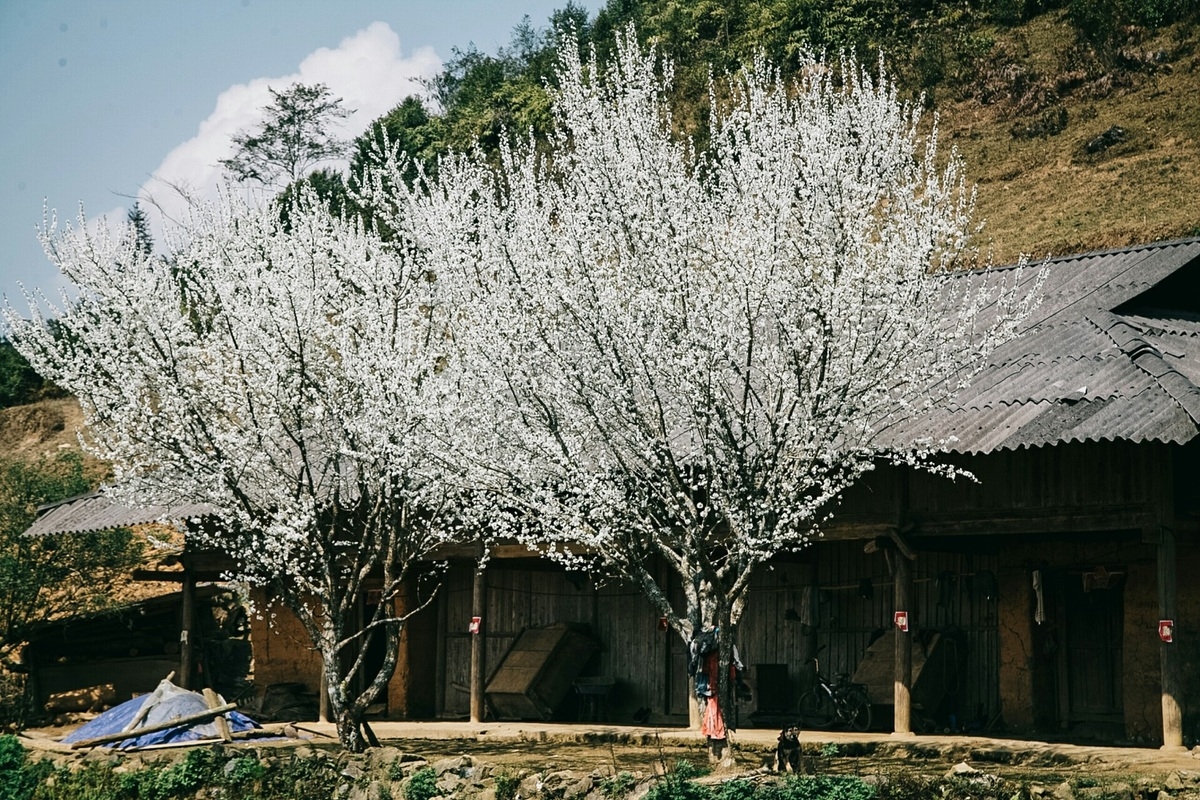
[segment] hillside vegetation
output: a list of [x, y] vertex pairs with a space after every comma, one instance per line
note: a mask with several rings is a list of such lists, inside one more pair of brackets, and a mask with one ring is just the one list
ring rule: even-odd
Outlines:
[[944, 142], [956, 146], [966, 159], [968, 177], [977, 183], [980, 256], [1003, 263], [1025, 253], [1041, 256], [1200, 234], [1200, 38], [1196, 3], [1177, 0], [975, 0], [953, 3], [936, 0], [611, 0], [595, 18], [569, 4], [540, 29], [527, 20], [515, 28], [510, 45], [491, 55], [469, 47], [457, 51], [433, 86], [432, 102], [409, 98], [360, 137], [349, 180], [352, 186], [387, 131], [387, 138], [434, 170], [438, 153], [474, 146], [493, 151], [504, 135], [542, 135], [551, 121], [546, 85], [553, 81], [557, 29], [576, 30], [582, 46], [595, 45], [603, 57], [619, 30], [630, 24], [675, 62], [676, 126], [702, 141], [706, 134], [709, 75], [735, 70], [761, 52], [787, 73], [796, 69], [804, 49], [831, 54], [850, 49], [867, 61], [879, 52], [906, 97], [936, 112]]
[[1157, 32], [1131, 29], [1123, 66], [1107, 67], [1097, 59], [1080, 59], [1081, 49], [1064, 14], [1045, 14], [997, 36], [997, 44], [976, 80], [967, 87], [973, 94], [938, 104], [943, 136], [964, 154], [968, 174], [978, 185], [977, 218], [985, 223], [978, 244], [992, 250], [997, 261], [1013, 260], [1018, 254], [1055, 255], [1200, 234], [1200, 77], [1197, 28], [1187, 22]]
[[[761, 52], [787, 73], [796, 69], [804, 49], [831, 54], [850, 49], [867, 61], [879, 52], [905, 97], [928, 107], [927, 124], [937, 119], [943, 144], [955, 146], [965, 158], [967, 178], [977, 185], [978, 263], [1006, 263], [1025, 253], [1035, 258], [1200, 234], [1200, 11], [1194, 0], [695, 0], [610, 0], [595, 16], [569, 2], [540, 27], [527, 18], [515, 26], [508, 46], [487, 54], [468, 43], [455, 51], [425, 98], [408, 97], [356, 139], [348, 175], [321, 169], [304, 179], [337, 210], [371, 215], [355, 203], [351, 192], [386, 142], [407, 152], [427, 170], [435, 170], [439, 155], [476, 146], [495, 153], [504, 136], [543, 136], [552, 121], [547, 86], [553, 82], [560, 31], [574, 31], [582, 47], [594, 45], [603, 55], [612, 48], [616, 33], [630, 24], [676, 63], [673, 105], [682, 110], [674, 124], [702, 142], [706, 133], [709, 76], [735, 70]], [[8, 343], [0, 341], [0, 409], [63, 395], [35, 374]], [[31, 420], [5, 420], [6, 429], [24, 429]]]

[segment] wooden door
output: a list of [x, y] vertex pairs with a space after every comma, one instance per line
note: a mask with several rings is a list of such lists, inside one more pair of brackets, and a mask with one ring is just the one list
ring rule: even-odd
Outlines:
[[1066, 721], [1111, 721], [1122, 716], [1123, 581], [1105, 588], [1090, 587], [1086, 592], [1082, 577], [1076, 572], [1065, 575], [1063, 594], [1065, 621], [1065, 646], [1061, 652], [1066, 691], [1065, 706]]

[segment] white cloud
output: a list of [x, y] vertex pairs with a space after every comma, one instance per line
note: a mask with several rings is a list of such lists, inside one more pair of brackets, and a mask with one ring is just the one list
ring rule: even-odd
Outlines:
[[200, 125], [196, 136], [172, 150], [138, 193], [144, 207], [155, 218], [154, 206], [170, 217], [178, 219], [186, 206], [175, 187], [202, 196], [211, 196], [224, 174], [218, 161], [233, 155], [232, 136], [241, 130], [252, 128], [262, 120], [262, 110], [270, 101], [269, 88], [280, 90], [296, 82], [308, 84], [323, 83], [354, 112], [344, 123], [345, 135], [354, 136], [409, 95], [423, 93], [420, 79], [433, 76], [441, 69], [441, 61], [430, 47], [419, 48], [406, 58], [401, 52], [399, 36], [384, 22], [375, 22], [342, 41], [336, 48], [320, 48], [307, 56], [294, 73], [231, 86], [218, 96], [215, 109]]

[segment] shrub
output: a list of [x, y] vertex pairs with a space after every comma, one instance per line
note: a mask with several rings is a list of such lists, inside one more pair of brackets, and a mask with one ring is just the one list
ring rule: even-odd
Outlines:
[[8, 734], [0, 736], [0, 800], [26, 800], [33, 797], [33, 792], [51, 770], [49, 763], [43, 761], [36, 764], [29, 762], [27, 752], [16, 737]]
[[437, 779], [436, 771], [429, 767], [424, 767], [415, 772], [404, 787], [403, 791], [405, 800], [428, 800], [440, 793], [436, 785]]
[[627, 771], [621, 771], [617, 775], [604, 778], [598, 783], [598, 791], [608, 800], [622, 800], [635, 787], [637, 782], [633, 775]]
[[769, 800], [876, 800], [876, 788], [856, 776], [830, 776], [791, 776], [770, 793]]
[[515, 800], [520, 783], [520, 778], [506, 772], [500, 772], [495, 775], [495, 800]]
[[646, 800], [712, 800], [714, 792], [708, 787], [695, 783], [693, 779], [704, 775], [706, 771], [693, 765], [689, 761], [681, 760], [676, 762], [674, 768], [666, 774], [663, 780], [655, 784], [646, 795]]
[[757, 794], [755, 785], [747, 779], [737, 778], [721, 783], [714, 794], [713, 800], [755, 800]]

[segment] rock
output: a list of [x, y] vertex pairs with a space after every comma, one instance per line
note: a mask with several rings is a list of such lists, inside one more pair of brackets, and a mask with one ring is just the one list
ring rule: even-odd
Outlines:
[[1127, 137], [1127, 132], [1121, 127], [1114, 125], [1104, 132], [1093, 138], [1088, 141], [1085, 146], [1086, 151], [1090, 154], [1098, 154], [1121, 142], [1125, 141]]
[[523, 779], [520, 784], [518, 790], [518, 794], [525, 799], [542, 791], [543, 783], [541, 776], [537, 774], [532, 774]]
[[1179, 770], [1178, 773], [1180, 780], [1186, 785], [1195, 786], [1200, 785], [1200, 772], [1189, 770]]
[[1164, 786], [1167, 790], [1176, 791], [1183, 789], [1184, 785], [1180, 775], [1178, 772], [1172, 771], [1166, 778], [1164, 782]]
[[365, 753], [366, 761], [370, 769], [375, 769], [381, 767], [385, 767], [396, 761], [402, 761], [405, 757], [404, 752], [398, 748], [390, 746], [380, 746], [382, 747], [371, 748]]
[[1133, 800], [1134, 796], [1128, 784], [1114, 784], [1105, 786], [1083, 787], [1076, 790], [1076, 800]]
[[357, 786], [352, 789], [347, 800], [387, 800], [392, 797], [390, 786], [385, 782], [374, 780], [363, 786]]
[[342, 776], [357, 780], [363, 777], [365, 773], [362, 767], [356, 762], [351, 762], [347, 763], [340, 773]]
[[470, 756], [462, 755], [461, 756], [444, 759], [437, 761], [430, 765], [437, 775], [440, 776], [448, 772], [453, 772], [463, 778], [469, 769], [473, 766], [473, 760]]
[[586, 796], [592, 789], [594, 785], [593, 779], [589, 776], [584, 776], [567, 785], [562, 795], [567, 800], [572, 800]]
[[417, 771], [428, 766], [428, 762], [424, 760], [416, 760], [414, 761], [402, 761], [398, 763], [394, 762], [390, 765], [389, 770], [393, 770], [402, 777], [408, 777]]
[[436, 786], [442, 796], [453, 796], [459, 788], [465, 784], [464, 780], [452, 771], [446, 771], [437, 779]]
[[964, 762], [957, 763], [943, 776], [948, 779], [958, 777], [968, 777], [980, 775], [981, 771]]
[[567, 788], [579, 780], [581, 774], [566, 770], [561, 770], [550, 773], [542, 778], [542, 791], [559, 796], [563, 794]]
[[1057, 800], [1075, 800], [1075, 794], [1069, 782], [1064, 781], [1063, 783], [1057, 785], [1053, 790], [1053, 797], [1057, 798]]

